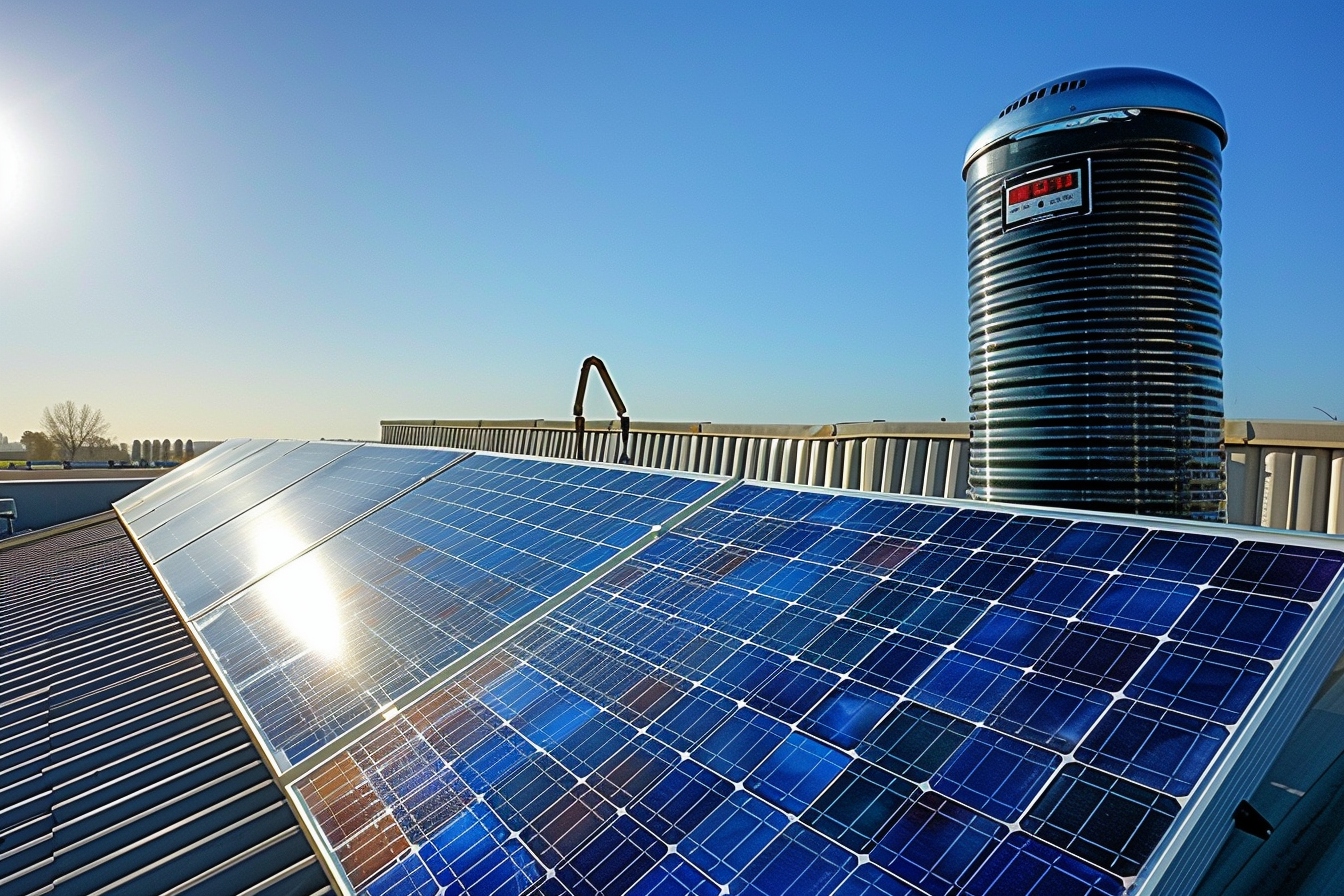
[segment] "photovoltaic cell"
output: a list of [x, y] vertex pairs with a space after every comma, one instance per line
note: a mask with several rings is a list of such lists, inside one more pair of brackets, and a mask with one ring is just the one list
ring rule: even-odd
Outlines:
[[[480, 892], [593, 893], [913, 893], [1119, 894], [1142, 871], [1239, 733], [1250, 708], [1336, 581], [1343, 557], [1337, 550], [1147, 521], [1128, 525], [855, 495], [741, 485], [474, 661], [394, 718], [300, 774], [292, 785], [359, 893]], [[229, 679], [258, 689], [244, 701], [269, 713], [276, 736], [308, 756], [351, 718], [364, 718], [398, 688], [426, 678], [619, 549], [653, 521], [629, 486], [596, 522], [559, 470], [630, 472], [555, 463], [550, 486], [484, 487], [480, 500], [435, 496], [456, 471], [466, 489], [509, 469], [510, 458], [471, 458], [286, 567], [320, 555], [340, 600], [341, 641], [358, 674], [330, 672], [275, 622], [280, 600], [247, 590], [201, 620]], [[605, 552], [571, 546], [575, 537], [606, 545]]]

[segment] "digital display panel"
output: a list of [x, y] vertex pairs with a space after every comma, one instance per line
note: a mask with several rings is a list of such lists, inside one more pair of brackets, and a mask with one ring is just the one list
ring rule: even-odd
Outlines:
[[1085, 166], [1061, 170], [1037, 170], [1026, 174], [1024, 179], [1004, 182], [1004, 227], [1009, 228], [1061, 215], [1086, 213], [1090, 206]]
[[1042, 178], [1010, 188], [1008, 200], [1010, 204], [1017, 204], [1032, 199], [1037, 199], [1067, 190], [1075, 189], [1078, 184], [1078, 172], [1071, 171]]

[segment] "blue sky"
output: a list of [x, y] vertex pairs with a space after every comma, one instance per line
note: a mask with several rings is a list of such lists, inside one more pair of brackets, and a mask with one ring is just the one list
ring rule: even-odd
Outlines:
[[[1226, 109], [1224, 280], [1227, 415], [1240, 418], [1321, 418], [1313, 404], [1344, 416], [1344, 290], [1338, 273], [1344, 202], [1337, 155], [1344, 144], [1344, 15], [1336, 3], [1248, 6], [1220, 3], [1013, 4], [557, 3], [178, 3], [0, 3], [0, 324], [5, 366], [0, 433], [35, 427], [42, 407], [66, 397], [103, 408], [118, 439], [247, 435], [375, 437], [380, 417], [564, 417], [582, 357], [605, 358], [635, 418], [756, 422], [967, 418], [965, 207], [960, 165], [968, 139], [1006, 103], [1052, 77], [1102, 65], [1145, 65], [1174, 71], [1207, 87]], [[593, 389], [590, 417], [610, 413]]]

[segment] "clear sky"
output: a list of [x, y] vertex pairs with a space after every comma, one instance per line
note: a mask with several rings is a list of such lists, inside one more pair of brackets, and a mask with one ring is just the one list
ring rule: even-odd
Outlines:
[[[969, 138], [1004, 105], [1049, 78], [1102, 65], [1157, 66], [1198, 81], [1222, 102], [1229, 124], [1224, 197], [1226, 404], [1230, 418], [1323, 418], [1313, 404], [1344, 417], [1344, 237], [1340, 155], [1344, 150], [1344, 14], [1339, 3], [927, 3], [725, 3], [187, 3], [0, 3], [0, 431], [14, 439], [48, 404], [68, 398], [103, 408], [117, 438], [376, 437], [379, 418], [564, 417], [583, 357], [604, 357], [636, 419], [787, 422], [967, 418], [965, 202], [959, 167]], [[589, 417], [611, 415], [594, 388]]]

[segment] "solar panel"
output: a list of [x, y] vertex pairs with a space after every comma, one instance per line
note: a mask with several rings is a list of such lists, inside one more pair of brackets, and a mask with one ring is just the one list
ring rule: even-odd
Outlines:
[[1096, 893], [1188, 891], [1223, 839], [1232, 813], [1338, 653], [1341, 555], [1327, 539], [1159, 520], [1013, 510], [963, 502], [913, 501], [803, 488], [718, 485], [720, 480], [596, 465], [376, 446], [239, 441], [188, 465], [117, 508], [155, 564], [343, 881], [353, 893], [721, 893]]
[[274, 440], [231, 439], [202, 454], [190, 464], [173, 469], [148, 485], [114, 503], [125, 521], [133, 521], [181, 492], [198, 484], [228, 466], [270, 444]]
[[[193, 622], [215, 661], [256, 724], [278, 767], [287, 769], [581, 579], [712, 490], [719, 479], [476, 454], [453, 465], [217, 606], [212, 602], [264, 566], [254, 556], [283, 561], [388, 490], [444, 460], [443, 452], [365, 445], [156, 564], [174, 599]], [[370, 468], [402, 472], [402, 479], [379, 479], [376, 490], [351, 488], [351, 474]]]
[[245, 470], [252, 459], [263, 457], [266, 448], [221, 474], [221, 488], [208, 499], [200, 501], [138, 537], [147, 555], [156, 562], [308, 476], [358, 447], [352, 443], [310, 442], [299, 445], [252, 470]]
[[[247, 481], [248, 477], [291, 452], [304, 446], [304, 442], [284, 440], [265, 444], [233, 463], [225, 466], [200, 482], [191, 481], [187, 486], [135, 519], [127, 522], [128, 527], [136, 538], [142, 541], [159, 528], [185, 514], [195, 511], [199, 513], [226, 498], [228, 490], [236, 483]], [[164, 476], [165, 480], [185, 479], [192, 469], [189, 464]], [[249, 504], [239, 507], [245, 510]]]
[[1197, 875], [1226, 832], [1236, 795], [1221, 783], [1275, 736], [1275, 713], [1299, 712], [1334, 657], [1324, 632], [1339, 632], [1339, 553], [1327, 540], [1145, 519], [1127, 522], [790, 488], [739, 486], [498, 644], [466, 655], [470, 662], [353, 742], [286, 777], [354, 891], [372, 894], [436, 892], [701, 893], [1109, 893]]

